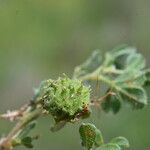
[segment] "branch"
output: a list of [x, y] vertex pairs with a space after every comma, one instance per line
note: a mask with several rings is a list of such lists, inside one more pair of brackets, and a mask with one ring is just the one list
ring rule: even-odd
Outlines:
[[39, 107], [38, 109], [37, 107], [33, 109], [31, 106], [27, 109], [27, 111], [15, 126], [10, 132], [7, 137], [6, 137], [2, 139], [1, 138], [0, 145], [0, 150], [8, 150], [12, 149], [12, 143], [13, 137], [15, 137], [18, 133], [19, 131], [23, 130], [23, 129], [27, 124], [36, 119], [41, 115], [42, 111], [43, 110]]

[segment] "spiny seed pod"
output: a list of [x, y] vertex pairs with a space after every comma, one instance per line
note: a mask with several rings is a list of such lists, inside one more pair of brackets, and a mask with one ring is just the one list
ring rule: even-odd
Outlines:
[[88, 114], [88, 112], [87, 110], [85, 114], [84, 112], [85, 108], [88, 108], [88, 105], [90, 101], [90, 88], [82, 84], [81, 81], [77, 80], [72, 80], [65, 76], [64, 78], [60, 78], [56, 80], [47, 80], [43, 82], [42, 83], [38, 90], [37, 94], [36, 95], [36, 99], [40, 99], [43, 107], [46, 110], [53, 116], [56, 122], [58, 122], [62, 120], [66, 120], [69, 121], [75, 118], [77, 117], [75, 116], [80, 116]]

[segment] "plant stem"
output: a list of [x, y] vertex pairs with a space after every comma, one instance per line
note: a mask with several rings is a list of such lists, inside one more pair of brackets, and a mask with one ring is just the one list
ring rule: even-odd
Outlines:
[[95, 73], [97, 73], [97, 69], [94, 73], [88, 74], [80, 78], [80, 80], [84, 81], [89, 80], [93, 81], [96, 80], [102, 81], [110, 86], [110, 87], [115, 89], [124, 95], [130, 98], [131, 101], [132, 99], [136, 102], [138, 103], [140, 102], [136, 100], [138, 99], [133, 95], [129, 93], [125, 90], [124, 89], [119, 87], [116, 82], [112, 81], [113, 80], [108, 79], [104, 76], [99, 74], [99, 75]]
[[17, 133], [21, 130], [30, 122], [36, 119], [40, 116], [42, 112], [42, 108], [36, 108], [33, 110], [31, 110], [24, 114], [24, 115], [15, 126], [10, 132], [6, 138], [4, 138], [4, 139], [0, 144], [0, 150], [10, 150], [12, 147], [12, 143], [11, 143], [14, 136], [18, 134]]

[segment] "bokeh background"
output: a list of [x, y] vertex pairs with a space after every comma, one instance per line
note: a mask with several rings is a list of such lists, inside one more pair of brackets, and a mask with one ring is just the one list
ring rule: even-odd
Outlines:
[[[56, 1], [52, 0], [0, 0], [0, 113], [4, 112], [9, 109], [12, 110], [19, 107], [33, 97], [33, 87], [37, 87], [41, 80], [51, 78], [55, 79], [65, 73], [71, 77], [74, 67], [84, 61], [89, 54], [95, 49], [100, 48], [103, 52], [111, 49], [118, 45], [126, 43], [132, 46], [136, 46], [141, 53], [146, 57], [149, 67], [150, 47], [150, 0], [115, 0], [111, 1], [105, 0], [60, 0]], [[142, 110], [134, 111], [127, 108], [122, 108], [121, 112], [118, 115], [99, 113], [99, 111], [95, 111], [95, 115], [88, 120], [94, 123], [101, 129], [106, 141], [108, 141], [113, 137], [121, 135], [127, 137], [129, 140], [131, 145], [130, 150], [150, 150], [150, 107], [149, 105]], [[33, 134], [39, 133], [42, 137], [35, 144], [34, 150], [47, 150], [51, 149], [56, 150], [82, 150], [80, 144], [80, 140], [78, 132], [78, 124], [74, 125], [68, 125], [62, 130], [56, 133], [52, 133], [48, 130], [52, 124], [52, 119], [48, 117], [39, 120], [39, 122]], [[13, 125], [6, 121], [0, 120], [0, 135], [5, 135]], [[17, 150], [24, 150], [24, 147], [18, 147]]]

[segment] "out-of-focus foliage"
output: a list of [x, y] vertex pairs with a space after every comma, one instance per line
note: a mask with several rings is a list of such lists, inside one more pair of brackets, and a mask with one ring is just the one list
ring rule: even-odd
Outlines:
[[123, 137], [115, 137], [117, 138], [113, 138], [111, 141], [111, 143], [113, 143], [119, 145], [120, 147], [127, 148], [129, 147], [129, 143], [127, 139]]
[[[106, 93], [110, 93], [107, 97], [107, 99], [102, 102], [102, 106], [103, 110], [107, 111], [111, 110], [115, 113], [119, 112], [120, 107], [120, 103], [122, 100], [127, 102], [131, 104], [135, 109], [142, 108], [147, 104], [147, 94], [144, 88], [146, 83], [150, 81], [149, 80], [148, 72], [145, 68], [146, 66], [144, 57], [140, 54], [136, 52], [136, 49], [131, 47], [124, 46], [122, 47], [116, 48], [106, 53], [103, 58], [101, 53], [97, 51], [95, 51], [91, 57], [84, 63], [76, 68], [74, 74], [74, 78], [77, 78], [83, 80], [95, 81], [96, 80], [102, 82], [103, 82], [108, 85], [108, 89]], [[100, 88], [99, 91], [101, 90]]]
[[[62, 1], [36, 0], [12, 0], [1, 0], [0, 3], [0, 81], [0, 112], [3, 112], [12, 106], [11, 109], [17, 108], [33, 96], [32, 88], [37, 86], [41, 80], [60, 76], [63, 72], [72, 74], [71, 73], [74, 67], [81, 62], [95, 49], [99, 48], [105, 50], [119, 44], [126, 43], [137, 47], [140, 51], [147, 58], [148, 64], [150, 63], [149, 59], [150, 53], [149, 49], [150, 45], [149, 39], [150, 35], [149, 31], [150, 21], [150, 16], [149, 1], [145, 0], [128, 0], [124, 1], [116, 0], [112, 1], [100, 0], [80, 0], [72, 1], [66, 0]], [[130, 142], [132, 150], [150, 149], [150, 145], [149, 141], [150, 137], [149, 130], [149, 123], [150, 107], [149, 105], [140, 112], [136, 111], [131, 112], [123, 107], [121, 112], [114, 116], [110, 114], [95, 117], [91, 120], [99, 127], [100, 126], [107, 140], [115, 136], [122, 135], [128, 138]], [[78, 133], [72, 133], [74, 127], [68, 126], [58, 133], [52, 135], [42, 128], [49, 128], [52, 120], [45, 119], [41, 120], [42, 124], [38, 125], [36, 133], [41, 133], [41, 138], [34, 149], [39, 150], [43, 149], [47, 150], [50, 147], [55, 150], [64, 149], [80, 149]], [[7, 132], [10, 126], [8, 122], [2, 121], [0, 123], [0, 133]], [[71, 140], [67, 138], [71, 136]]]

